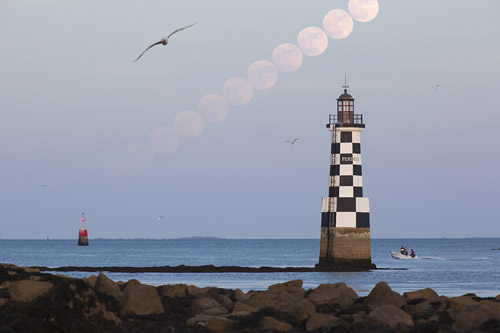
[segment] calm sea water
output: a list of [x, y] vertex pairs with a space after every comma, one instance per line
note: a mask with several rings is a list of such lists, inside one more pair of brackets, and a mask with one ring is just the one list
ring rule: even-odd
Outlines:
[[[104, 273], [112, 279], [126, 281], [132, 278], [153, 285], [183, 283], [201, 286], [215, 286], [223, 288], [239, 288], [244, 291], [266, 289], [269, 285], [296, 279], [303, 279], [305, 288], [312, 288], [324, 283], [344, 282], [363, 297], [380, 281], [386, 281], [392, 289], [400, 293], [430, 287], [441, 295], [456, 296], [471, 292], [481, 297], [488, 297], [500, 294], [500, 252], [492, 249], [500, 247], [500, 238], [472, 238], [468, 239], [372, 239], [372, 261], [380, 268], [391, 268], [387, 270], [377, 270], [369, 272], [341, 273], [204, 273], [140, 273], [136, 274], [120, 273]], [[220, 239], [196, 239], [154, 240], [133, 239], [129, 240], [90, 239], [90, 247], [77, 246], [77, 240], [0, 240], [0, 262], [26, 266], [128, 266], [201, 265], [212, 264], [217, 266], [232, 265], [255, 267], [266, 266], [282, 267], [293, 266], [313, 267], [317, 262], [319, 253], [319, 240], [304, 239], [248, 240]], [[403, 244], [414, 249], [420, 260], [394, 260], [389, 252], [398, 250]], [[69, 272], [64, 274], [74, 277], [86, 277], [96, 273]]]

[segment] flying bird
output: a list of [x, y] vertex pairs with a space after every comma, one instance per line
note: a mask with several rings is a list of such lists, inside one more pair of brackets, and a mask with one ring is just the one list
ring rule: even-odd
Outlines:
[[292, 145], [300, 138], [295, 138], [295, 139], [291, 141], [287, 140], [284, 142], [287, 142], [291, 144]]
[[168, 39], [174, 34], [180, 31], [190, 27], [196, 24], [198, 22], [196, 22], [192, 24], [182, 28], [177, 29], [171, 33], [166, 37], [155, 43], [154, 43], [145, 49], [134, 61], [135, 62], [140, 58], [141, 58], [144, 53], [154, 46], [157, 45], [161, 44], [166, 45], [168, 44]]
[[441, 85], [439, 84], [435, 84], [437, 85], [433, 85], [432, 88], [436, 89]]
[[42, 187], [48, 187], [50, 185], [46, 184], [43, 184]]
[[156, 218], [158, 220], [160, 220], [166, 216], [161, 216]]

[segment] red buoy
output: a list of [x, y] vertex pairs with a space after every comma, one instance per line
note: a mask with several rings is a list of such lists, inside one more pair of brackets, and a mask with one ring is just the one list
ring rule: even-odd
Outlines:
[[79, 231], [78, 245], [81, 246], [87, 246], [89, 245], [88, 238], [87, 230], [84, 227], [84, 223], [86, 220], [86, 219], [83, 212], [82, 211], [82, 216], [80, 220], [82, 224], [82, 228]]

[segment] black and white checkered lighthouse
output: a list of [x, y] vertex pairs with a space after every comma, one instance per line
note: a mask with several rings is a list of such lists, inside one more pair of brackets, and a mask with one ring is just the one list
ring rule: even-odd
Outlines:
[[362, 114], [355, 114], [354, 99], [347, 91], [348, 86], [344, 85], [344, 93], [337, 98], [337, 115], [330, 114], [327, 127], [332, 133], [330, 160], [329, 196], [323, 198], [322, 205], [320, 255], [316, 269], [326, 271], [341, 271], [368, 270], [376, 267], [371, 261], [369, 203], [369, 199], [363, 195], [361, 152], [361, 132], [365, 127]]

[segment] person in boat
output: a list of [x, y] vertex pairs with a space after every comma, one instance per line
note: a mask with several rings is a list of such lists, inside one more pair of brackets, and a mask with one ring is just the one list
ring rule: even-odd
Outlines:
[[406, 246], [404, 248], [404, 255], [408, 256], [406, 255], [408, 255], [408, 250]]
[[413, 258], [416, 256], [415, 253], [413, 249], [411, 249], [411, 255], [409, 255]]
[[400, 251], [400, 253], [404, 255], [404, 247], [402, 244]]

